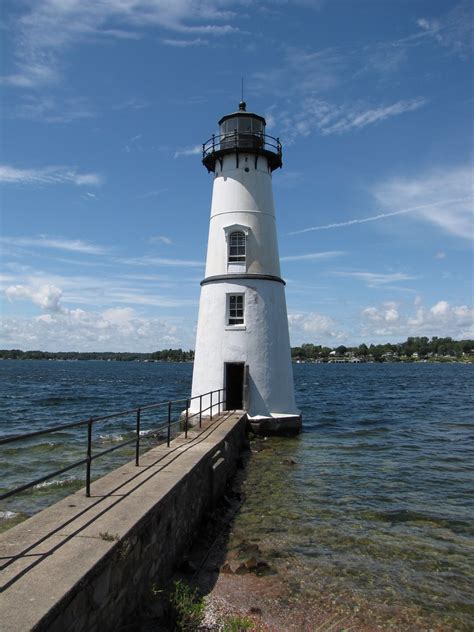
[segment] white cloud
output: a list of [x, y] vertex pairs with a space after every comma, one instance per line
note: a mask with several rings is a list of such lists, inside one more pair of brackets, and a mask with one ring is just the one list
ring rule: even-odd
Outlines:
[[76, 120], [86, 119], [95, 117], [96, 113], [89, 103], [84, 98], [65, 98], [61, 99], [50, 94], [44, 95], [35, 94], [34, 97], [29, 95], [25, 96], [24, 102], [12, 109], [6, 108], [5, 114], [7, 117], [24, 119], [49, 123], [66, 123]]
[[361, 331], [370, 341], [376, 336], [386, 339], [399, 340], [411, 336], [439, 336], [443, 337], [450, 336], [456, 339], [472, 338], [474, 334], [474, 310], [466, 305], [452, 306], [447, 300], [441, 300], [430, 307], [423, 306], [418, 296], [414, 303], [414, 313], [402, 314], [398, 303], [387, 302], [378, 307], [372, 306], [362, 310], [362, 322]]
[[388, 104], [381, 104], [373, 106], [363, 102], [349, 103], [338, 105], [333, 104], [314, 96], [308, 96], [303, 100], [300, 108], [296, 111], [283, 113], [280, 117], [280, 123], [282, 127], [282, 136], [291, 144], [297, 137], [305, 137], [316, 131], [323, 135], [336, 135], [359, 130], [368, 126], [405, 113], [414, 111], [424, 106], [428, 101], [421, 97], [402, 100]]
[[60, 312], [64, 309], [60, 305], [60, 301], [62, 297], [62, 292], [58, 287], [48, 284], [37, 287], [29, 287], [21, 285], [10, 286], [4, 291], [9, 301], [21, 299], [28, 299], [43, 310], [53, 312]]
[[69, 239], [41, 235], [34, 237], [0, 237], [0, 241], [5, 244], [22, 247], [44, 248], [61, 250], [86, 254], [101, 255], [107, 252], [106, 248], [77, 239], [73, 240]]
[[368, 217], [352, 219], [347, 221], [315, 226], [290, 232], [289, 235], [293, 235], [302, 234], [308, 232], [345, 227], [376, 221], [390, 217], [407, 214], [412, 214], [422, 210], [431, 208], [434, 206], [443, 206], [466, 202], [469, 198], [463, 197], [465, 198], [459, 198], [439, 200], [438, 201], [407, 208], [392, 212], [386, 213], [380, 213]]
[[206, 46], [209, 44], [208, 40], [200, 38], [196, 38], [194, 39], [162, 39], [161, 42], [166, 45], [179, 48], [184, 48], [198, 46]]
[[[286, 94], [295, 96], [300, 101], [313, 94], [336, 88], [341, 82], [343, 73], [347, 64], [347, 57], [340, 49], [333, 48], [311, 51], [293, 47], [285, 47], [281, 53], [279, 63], [262, 71], [256, 72], [252, 75], [249, 88], [253, 92], [260, 93], [265, 96], [272, 95], [279, 99], [281, 95], [281, 88], [284, 84]], [[279, 122], [285, 118], [285, 113], [280, 107], [278, 111], [278, 117], [273, 109], [269, 110]]]
[[128, 110], [126, 109], [135, 110], [141, 110], [146, 108], [150, 106], [151, 102], [147, 100], [135, 97], [134, 97], [121, 102], [116, 104], [111, 107], [115, 110]]
[[2, 324], [2, 339], [0, 343], [3, 348], [37, 349], [53, 351], [125, 351], [148, 352], [158, 349], [180, 346], [192, 347], [194, 343], [192, 328], [181, 322], [174, 322], [168, 319], [150, 318], [143, 317], [132, 308], [113, 308], [102, 311], [88, 311], [77, 309], [45, 314], [30, 319], [22, 318], [4, 318]]
[[346, 278], [359, 280], [366, 283], [368, 287], [378, 287], [396, 282], [413, 280], [419, 278], [417, 277], [411, 276], [404, 273], [379, 273], [367, 272], [345, 271], [332, 271], [330, 275]]
[[120, 39], [136, 39], [141, 36], [136, 30], [142, 27], [160, 27], [176, 33], [213, 36], [226, 35], [239, 30], [228, 22], [234, 20], [235, 14], [225, 9], [225, 5], [234, 3], [222, 1], [218, 3], [211, 0], [110, 0], [103, 2], [88, 0], [61, 2], [55, 0], [39, 0], [29, 5], [29, 12], [19, 13], [13, 26], [18, 44], [16, 52], [16, 63], [17, 71], [2, 78], [3, 83], [25, 88], [45, 85], [58, 80], [61, 74], [61, 53], [72, 46], [85, 41], [114, 37]]
[[191, 260], [175, 259], [147, 256], [142, 257], [122, 259], [118, 260], [122, 263], [139, 266], [166, 266], [189, 267], [204, 267], [205, 263], [201, 261]]
[[348, 254], [344, 251], [327, 251], [323, 252], [309, 253], [306, 254], [290, 256], [285, 256], [281, 257], [281, 261], [285, 261], [287, 262], [291, 261], [312, 260], [324, 260], [331, 259], [342, 256]]
[[[188, 279], [181, 276], [178, 280], [164, 276], [149, 274], [130, 274], [118, 273], [106, 276], [98, 276], [97, 274], [69, 275], [52, 274], [26, 266], [11, 264], [6, 265], [12, 273], [0, 278], [0, 288], [6, 289], [10, 286], [21, 286], [29, 289], [10, 293], [10, 300], [21, 298], [30, 298], [34, 294], [38, 294], [43, 286], [53, 286], [61, 289], [63, 300], [69, 305], [83, 305], [93, 307], [94, 309], [121, 306], [135, 307], [139, 305], [146, 307], [171, 309], [185, 307], [194, 308], [198, 306], [197, 293], [200, 279]], [[183, 294], [182, 287], [186, 283], [190, 284], [189, 291]], [[168, 292], [163, 295], [162, 290]]]
[[382, 304], [381, 308], [369, 307], [365, 308], [362, 313], [365, 318], [374, 322], [382, 322], [391, 323], [395, 322], [399, 320], [399, 313], [397, 308], [397, 304], [393, 302], [387, 302]]
[[163, 235], [157, 235], [159, 236], [154, 236], [150, 237], [149, 241], [152, 243], [161, 243], [166, 245], [170, 245], [174, 242], [168, 237]]
[[137, 196], [138, 199], [145, 199], [158, 196], [167, 191], [169, 190], [166, 188], [160, 188], [162, 189], [157, 189], [146, 192]]
[[448, 12], [439, 18], [420, 18], [417, 23], [423, 35], [449, 50], [452, 53], [464, 58], [468, 56], [472, 53], [472, 20], [473, 16], [471, 3], [467, 0], [458, 3]]
[[418, 206], [416, 216], [440, 228], [451, 235], [472, 240], [474, 236], [474, 197], [472, 189], [473, 174], [471, 167], [448, 167], [415, 177], [395, 178], [381, 183], [374, 187], [373, 193], [379, 203], [384, 206], [392, 212], [398, 212], [400, 208]]
[[184, 156], [197, 155], [202, 153], [202, 145], [196, 145], [191, 147], [185, 148], [177, 149], [174, 154], [174, 158], [179, 158], [177, 157]]
[[99, 186], [103, 181], [102, 176], [92, 173], [79, 173], [76, 168], [61, 166], [52, 166], [40, 168], [22, 169], [6, 165], [0, 165], [0, 182], [7, 184], [43, 185], [64, 184], [72, 184], [78, 186]]
[[325, 344], [330, 341], [338, 340], [344, 337], [345, 333], [341, 331], [335, 321], [329, 317], [315, 312], [303, 313], [289, 313], [288, 318], [291, 340], [293, 345], [295, 345], [310, 341], [318, 342], [316, 344]]

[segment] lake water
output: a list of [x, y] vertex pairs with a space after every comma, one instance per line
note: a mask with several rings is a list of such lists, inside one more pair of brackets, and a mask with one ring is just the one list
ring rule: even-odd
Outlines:
[[[432, 624], [447, 630], [474, 630], [473, 564], [474, 509], [473, 505], [474, 455], [474, 366], [457, 364], [418, 364], [321, 365], [294, 365], [297, 400], [303, 413], [304, 431], [298, 438], [261, 441], [252, 456], [245, 485], [246, 500], [236, 521], [233, 538], [258, 540], [288, 585], [301, 596], [313, 599], [323, 594], [354, 609], [373, 609], [373, 622], [391, 630], [387, 612], [393, 614], [394, 629], [406, 618], [408, 630], [418, 620], [420, 631]], [[0, 362], [0, 434], [12, 434], [188, 395], [190, 391], [192, 364], [87, 362], [5, 361]], [[85, 427], [0, 448], [2, 491], [85, 455]], [[83, 469], [4, 502], [0, 509], [4, 527], [84, 485]], [[134, 417], [100, 425], [94, 435], [96, 450], [132, 435]], [[94, 476], [132, 456], [133, 448], [120, 456], [117, 452], [94, 463]], [[157, 415], [144, 418], [144, 428], [156, 426]], [[283, 463], [292, 458], [294, 466]]]

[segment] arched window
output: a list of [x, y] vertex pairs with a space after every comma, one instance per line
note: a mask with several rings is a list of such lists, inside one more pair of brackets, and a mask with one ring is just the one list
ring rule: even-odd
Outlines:
[[240, 231], [234, 231], [229, 236], [229, 244], [228, 259], [229, 263], [238, 262], [245, 262], [246, 258], [246, 237], [244, 232]]

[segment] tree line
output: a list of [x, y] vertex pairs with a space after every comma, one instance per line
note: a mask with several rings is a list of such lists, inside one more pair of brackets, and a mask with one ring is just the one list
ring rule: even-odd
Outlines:
[[334, 348], [311, 344], [304, 344], [299, 347], [292, 347], [292, 356], [293, 360], [305, 361], [326, 360], [332, 355], [340, 356], [349, 355], [363, 359], [371, 358], [375, 361], [394, 360], [402, 358], [411, 359], [427, 359], [431, 357], [448, 358], [459, 358], [474, 353], [474, 340], [469, 339], [458, 341], [454, 340], [450, 337], [431, 337], [408, 337], [405, 342], [397, 343], [372, 344], [368, 345], [364, 343], [354, 347], [347, 347], [343, 345]]
[[23, 351], [18, 349], [8, 350], [0, 350], [0, 359], [30, 359], [53, 360], [94, 360], [117, 361], [140, 361], [189, 362], [194, 360], [194, 350], [184, 351], [180, 348], [178, 349], [168, 349], [146, 353], [120, 352], [49, 352], [36, 350], [28, 351]]
[[[474, 354], [474, 339], [457, 341], [449, 337], [442, 338], [436, 337], [409, 337], [405, 342], [399, 343], [370, 344], [369, 346], [364, 343], [353, 347], [347, 347], [343, 345], [336, 347], [329, 347], [308, 343], [291, 349], [292, 359], [296, 361], [305, 361], [326, 360], [332, 355], [340, 356], [349, 355], [363, 359], [371, 359], [377, 361], [395, 360], [400, 358], [409, 359], [424, 359], [432, 357], [447, 358], [460, 358], [467, 355]], [[0, 359], [80, 360], [132, 361], [189, 362], [194, 361], [194, 350], [185, 351], [180, 349], [168, 349], [146, 353], [120, 352], [49, 352], [36, 350], [24, 351], [18, 349], [0, 350]]]

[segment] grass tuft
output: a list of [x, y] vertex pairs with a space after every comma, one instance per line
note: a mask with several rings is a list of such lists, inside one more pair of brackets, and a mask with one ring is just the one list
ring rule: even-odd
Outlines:
[[174, 589], [170, 597], [170, 601], [174, 612], [174, 616], [177, 629], [184, 632], [190, 632], [196, 630], [202, 622], [204, 615], [205, 606], [203, 598], [199, 594], [197, 590], [192, 588], [180, 580], [174, 582]]

